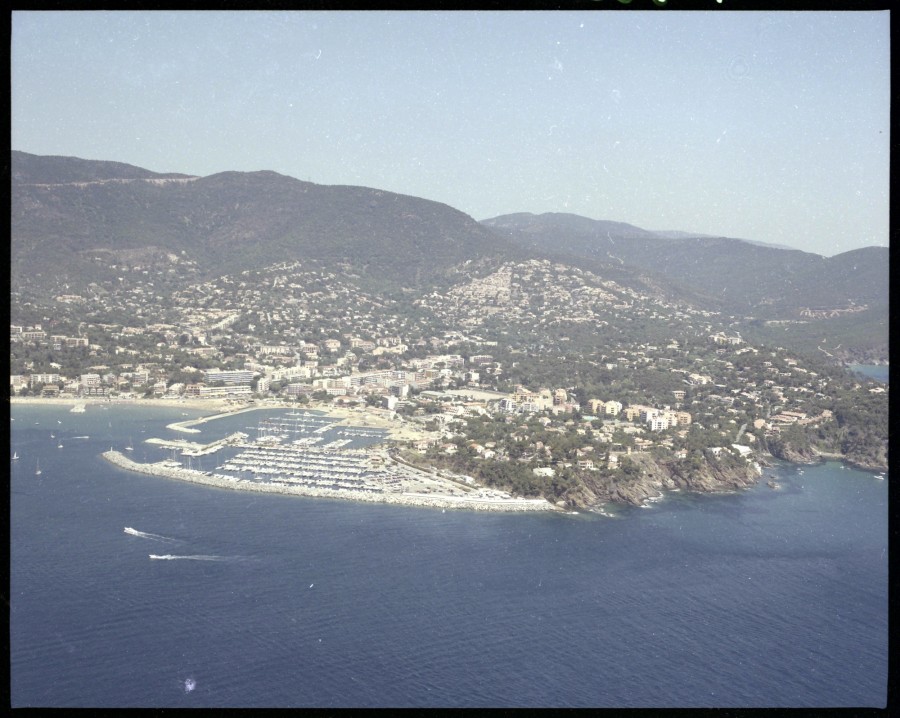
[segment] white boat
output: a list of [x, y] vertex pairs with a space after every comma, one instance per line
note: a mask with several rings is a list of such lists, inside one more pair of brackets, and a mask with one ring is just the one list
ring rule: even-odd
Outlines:
[[875, 476], [876, 479], [883, 480], [885, 479], [885, 475], [884, 473], [880, 473]]
[[63, 448], [63, 444], [60, 442], [57, 447], [58, 449], [62, 449]]
[[39, 465], [39, 461], [38, 459], [36, 466], [36, 468], [35, 475], [38, 476], [42, 474], [42, 472]]
[[18, 460], [19, 457], [18, 456], [17, 452], [14, 452], [13, 457], [12, 455], [12, 460]]

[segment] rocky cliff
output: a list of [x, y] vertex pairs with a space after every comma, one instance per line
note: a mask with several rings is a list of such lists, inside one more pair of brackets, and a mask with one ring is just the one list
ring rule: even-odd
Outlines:
[[740, 459], [729, 459], [721, 461], [714, 459], [705, 459], [697, 466], [684, 461], [664, 461], [655, 459], [648, 454], [632, 454], [629, 458], [638, 467], [638, 471], [627, 477], [587, 476], [575, 487], [566, 493], [565, 499], [572, 506], [586, 508], [609, 502], [622, 503], [638, 506], [649, 499], [660, 495], [664, 490], [679, 489], [701, 493], [729, 492], [753, 486], [760, 478], [760, 471], [753, 463]]

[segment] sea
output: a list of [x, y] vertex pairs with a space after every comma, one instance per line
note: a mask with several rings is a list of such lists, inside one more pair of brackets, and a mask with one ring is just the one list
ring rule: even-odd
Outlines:
[[210, 441], [237, 430], [251, 432], [270, 409], [203, 423], [200, 434], [180, 434], [166, 425], [201, 415], [192, 408], [90, 404], [80, 415], [63, 405], [12, 405], [10, 422], [10, 562], [10, 698], [12, 707], [139, 708], [744, 707], [884, 707], [888, 693], [888, 479], [830, 462], [806, 468], [783, 464], [767, 470], [758, 486], [723, 496], [673, 493], [646, 508], [619, 508], [613, 515], [458, 511], [233, 491], [123, 471], [105, 462], [100, 452], [132, 446], [135, 460], [157, 460], [166, 450], [145, 443], [148, 437]]
[[889, 383], [889, 365], [869, 365], [851, 364], [847, 366], [856, 373], [868, 378], [884, 383]]

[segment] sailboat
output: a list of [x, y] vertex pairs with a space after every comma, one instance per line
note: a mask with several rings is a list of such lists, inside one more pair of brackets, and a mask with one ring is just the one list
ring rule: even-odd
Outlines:
[[35, 474], [36, 476], [40, 476], [42, 472], [39, 465], [39, 460], [38, 458], [36, 465], [36, 469]]
[[126, 451], [133, 451], [133, 441], [130, 437], [129, 442], [129, 443], [125, 448]]
[[18, 460], [19, 457], [18, 456], [17, 452], [14, 451], [14, 453], [12, 457], [12, 460]]

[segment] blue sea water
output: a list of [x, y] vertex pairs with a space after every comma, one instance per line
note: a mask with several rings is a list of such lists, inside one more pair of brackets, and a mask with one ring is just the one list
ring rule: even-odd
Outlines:
[[889, 382], [889, 365], [873, 365], [851, 364], [849, 366], [851, 370], [863, 376], [885, 383]]
[[[246, 414], [203, 425], [202, 435], [180, 436], [164, 426], [183, 417], [179, 408], [90, 406], [85, 414], [69, 414], [65, 408], [13, 406], [10, 447], [20, 458], [11, 462], [10, 646], [12, 706], [68, 707], [824, 707], [885, 705], [887, 677], [887, 481], [835, 464], [774, 469], [783, 488], [760, 486], [732, 495], [699, 496], [677, 493], [647, 509], [627, 509], [614, 519], [593, 515], [489, 514], [235, 492], [125, 472], [106, 463], [98, 453], [134, 442], [136, 460], [157, 458], [142, 439], [151, 436], [208, 440], [254, 425], [258, 416]], [[190, 557], [151, 561], [149, 554]]]

